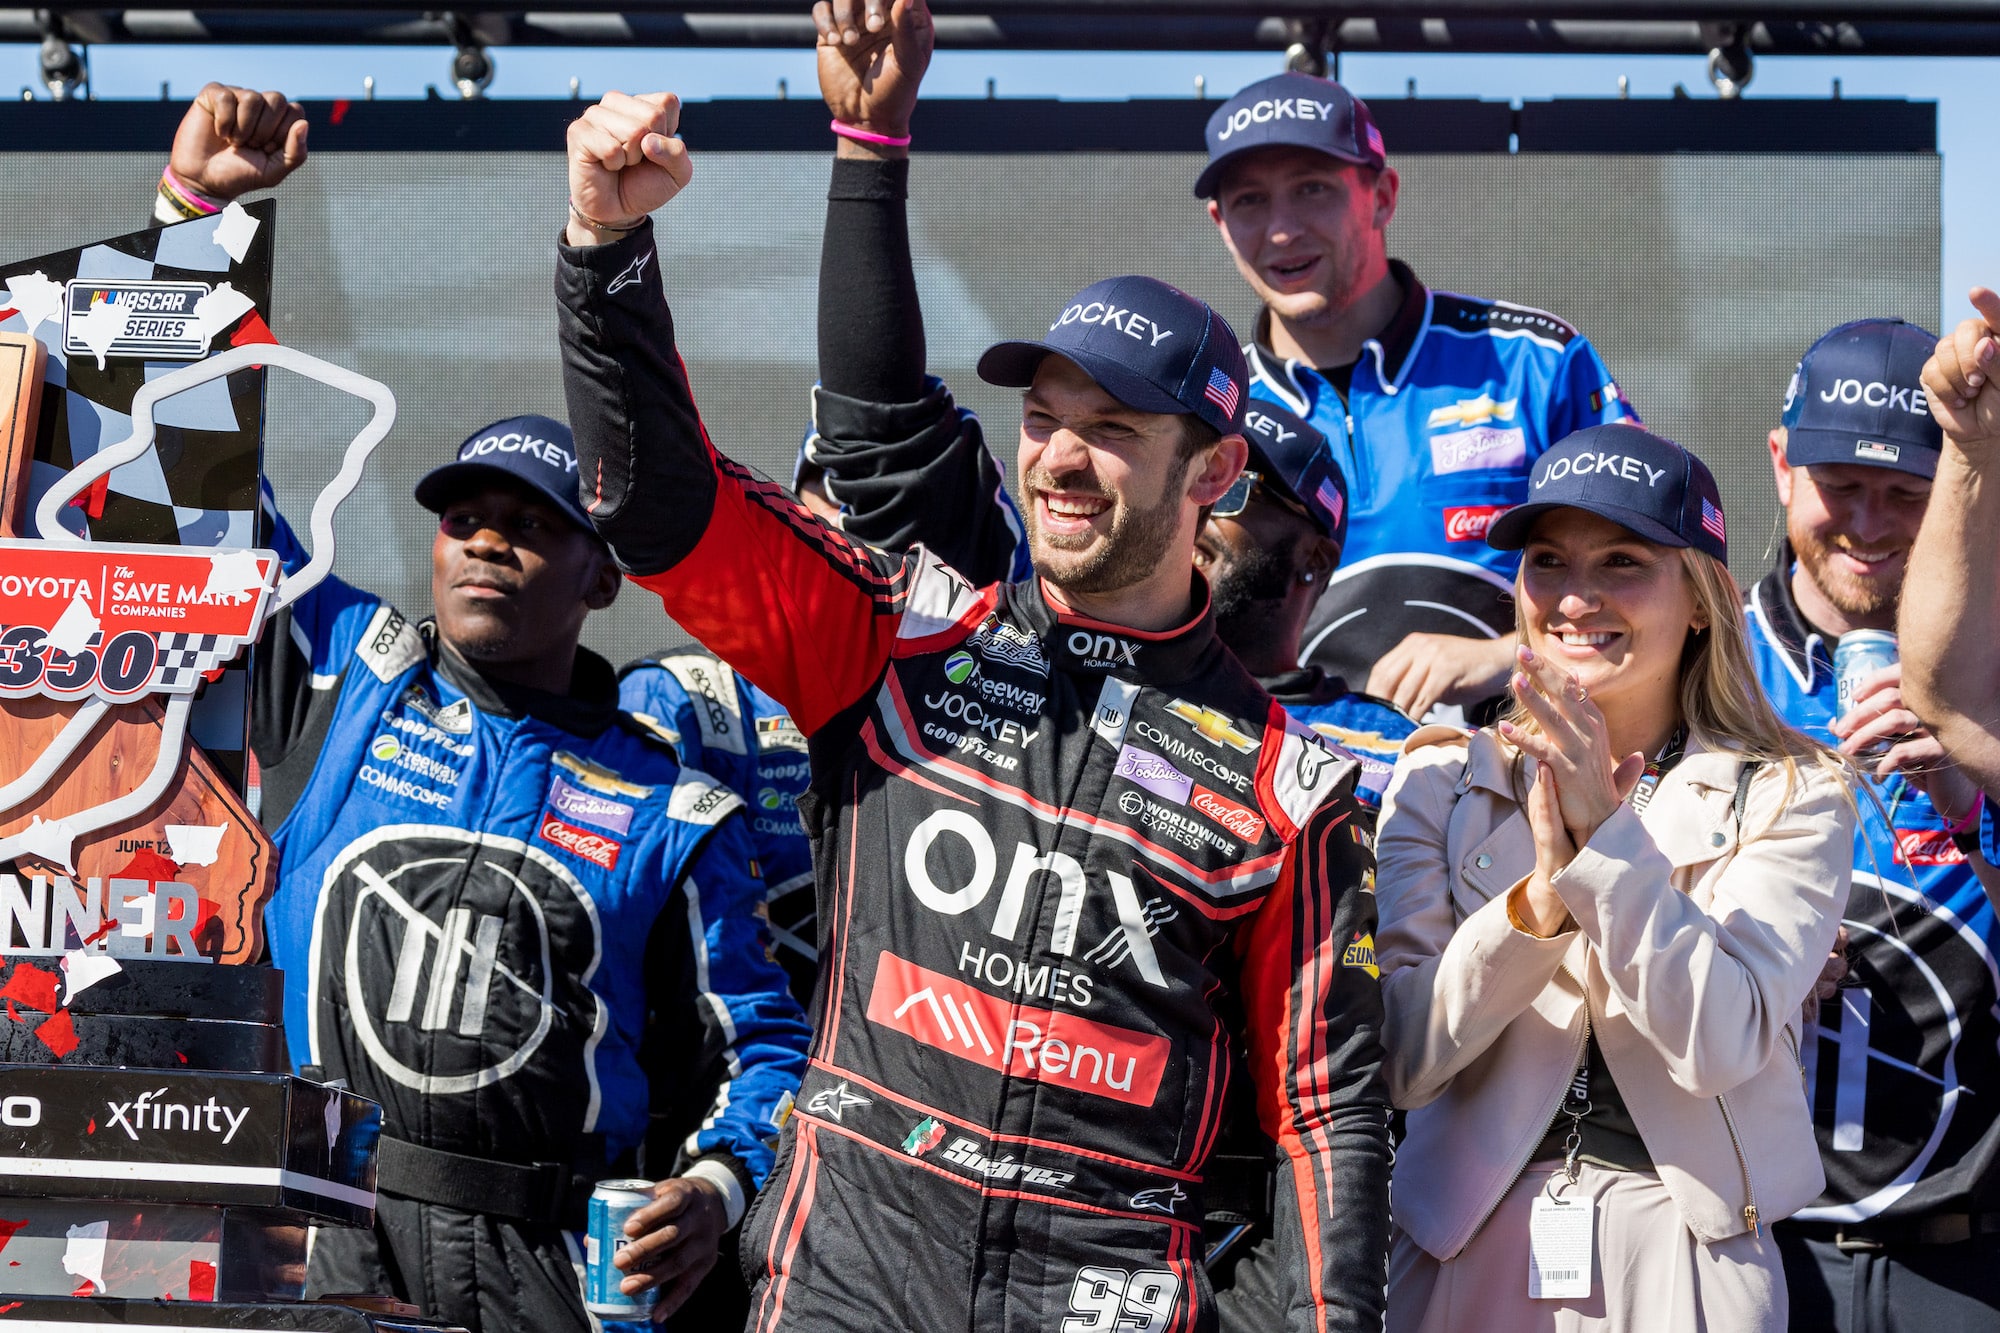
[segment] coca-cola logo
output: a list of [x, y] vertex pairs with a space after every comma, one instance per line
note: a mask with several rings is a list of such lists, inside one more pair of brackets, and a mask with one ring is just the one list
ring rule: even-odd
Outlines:
[[538, 833], [541, 838], [607, 870], [614, 869], [623, 845], [614, 839], [579, 828], [551, 815], [546, 815]]
[[1446, 540], [1451, 541], [1483, 540], [1494, 521], [1507, 510], [1508, 506], [1466, 506], [1444, 509], [1443, 516]]
[[1190, 805], [1244, 841], [1253, 841], [1262, 836], [1267, 822], [1254, 812], [1203, 787], [1196, 786]]
[[1953, 865], [1965, 863], [1966, 858], [1947, 831], [1940, 829], [1896, 829], [1896, 862], [1905, 865]]

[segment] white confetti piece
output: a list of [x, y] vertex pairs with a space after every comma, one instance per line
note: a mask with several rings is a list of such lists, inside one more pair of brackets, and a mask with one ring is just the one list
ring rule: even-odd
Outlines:
[[235, 289], [231, 283], [223, 282], [208, 294], [198, 299], [193, 308], [203, 341], [212, 341], [215, 336], [233, 326], [245, 313], [254, 308], [254, 300]]
[[71, 316], [67, 330], [81, 339], [94, 355], [99, 369], [104, 369], [107, 355], [114, 343], [124, 336], [131, 311], [127, 306], [115, 300], [94, 300], [86, 313]]
[[68, 1226], [66, 1249], [61, 1261], [65, 1271], [94, 1285], [95, 1290], [92, 1294], [100, 1296], [106, 1294], [103, 1271], [108, 1232], [108, 1221], [97, 1221], [92, 1223]]
[[210, 570], [203, 592], [204, 597], [224, 595], [240, 598], [243, 594], [256, 592], [264, 586], [265, 579], [262, 565], [252, 552], [241, 550], [227, 550], [209, 556]]
[[113, 956], [74, 949], [65, 953], [60, 964], [65, 980], [64, 1005], [70, 1005], [80, 993], [122, 971], [122, 966]]
[[29, 826], [7, 839], [0, 841], [11, 845], [10, 856], [31, 855], [62, 865], [67, 872], [74, 873], [71, 855], [76, 833], [64, 820], [46, 821], [36, 814]]
[[214, 230], [214, 243], [226, 251], [234, 262], [242, 262], [261, 224], [237, 203], [233, 200], [223, 211]]
[[170, 846], [170, 858], [183, 865], [210, 866], [217, 860], [221, 840], [229, 825], [225, 823], [216, 826], [167, 824], [163, 827]]
[[330, 1090], [324, 1112], [329, 1162], [331, 1162], [343, 1123], [343, 1115], [342, 1098], [338, 1092]]
[[17, 310], [23, 318], [28, 332], [32, 333], [43, 321], [59, 317], [63, 309], [64, 289], [62, 284], [38, 272], [9, 279], [4, 306]]
[[93, 634], [97, 633], [101, 626], [89, 603], [81, 594], [73, 598], [46, 636], [46, 642], [58, 652], [74, 656], [86, 648]]

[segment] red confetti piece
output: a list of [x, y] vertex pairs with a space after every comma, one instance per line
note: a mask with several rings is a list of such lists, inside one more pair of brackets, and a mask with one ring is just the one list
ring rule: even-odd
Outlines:
[[188, 1063], [188, 1060], [184, 1053], [177, 1050], [175, 1053], [177, 1060], [184, 1065]]
[[4, 1249], [6, 1245], [20, 1228], [28, 1225], [29, 1219], [24, 1219], [17, 1221], [0, 1219], [0, 1249]]
[[341, 124], [351, 108], [351, 100], [342, 98], [334, 101], [330, 110], [330, 122], [336, 126]]
[[94, 1117], [91, 1117], [88, 1124], [87, 1131], [87, 1135], [94, 1135], [97, 1129], [96, 1123]]
[[200, 1260], [190, 1260], [187, 1287], [187, 1299], [195, 1301], [214, 1302], [217, 1277], [217, 1270], [215, 1265]]
[[10, 318], [19, 313], [17, 309], [11, 308], [0, 309], [0, 321]]
[[0, 988], [0, 994], [25, 1006], [46, 1013], [52, 1013], [60, 1007], [56, 975], [27, 963], [17, 963], [5, 986]]
[[88, 488], [70, 501], [68, 507], [82, 508], [88, 517], [94, 520], [102, 518], [109, 486], [109, 473], [100, 477]]
[[118, 878], [134, 878], [153, 882], [176, 879], [180, 872], [179, 864], [154, 849], [142, 849], [134, 853], [124, 868], [115, 873]]
[[[0, 1305], [0, 1313], [6, 1313], [19, 1308], [25, 1303], [16, 1301], [4, 1305]], [[18, 1266], [17, 1262], [14, 1266]]]
[[62, 1009], [37, 1029], [35, 1035], [59, 1059], [73, 1052], [80, 1042], [75, 1033], [70, 1013], [67, 1009]]
[[116, 922], [111, 919], [105, 919], [97, 930], [82, 941], [82, 945], [86, 947], [96, 943], [104, 938], [114, 929]]
[[77, 1287], [70, 1295], [80, 1298], [94, 1296], [95, 1292], [95, 1284], [87, 1277], [82, 1279]]
[[279, 341], [258, 311], [252, 309], [241, 318], [230, 338], [230, 345], [237, 347], [255, 344], [277, 345]]

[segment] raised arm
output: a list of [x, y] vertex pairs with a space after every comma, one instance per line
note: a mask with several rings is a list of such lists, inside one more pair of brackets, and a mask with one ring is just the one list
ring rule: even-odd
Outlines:
[[[578, 446], [581, 501], [626, 573], [661, 597], [669, 616], [783, 704], [808, 735], [866, 694], [882, 673], [910, 602], [922, 559], [873, 552], [813, 519], [785, 490], [719, 454], [709, 443], [675, 341], [649, 215], [688, 183], [693, 165], [677, 137], [679, 101], [672, 93], [633, 97], [613, 92], [570, 127], [571, 215], [555, 275], [566, 394]], [[946, 625], [972, 603], [937, 579], [940, 601], [923, 607]]]
[[889, 8], [881, 28], [870, 33], [860, 0], [822, 0], [816, 9], [821, 90], [839, 130], [829, 191], [819, 287], [819, 379], [808, 459], [825, 470], [828, 495], [842, 506], [841, 530], [883, 550], [903, 550], [920, 543], [979, 585], [1022, 576], [1021, 527], [976, 417], [958, 407], [943, 382], [927, 376], [925, 333], [912, 260], [907, 214], [910, 147], [874, 139], [907, 140], [920, 80], [931, 52], [932, 22], [923, 0], [903, 0]]
[[1388, 1238], [1389, 1104], [1382, 1078], [1381, 1001], [1372, 951], [1376, 904], [1365, 888], [1370, 859], [1362, 827], [1366, 814], [1348, 793], [1326, 799], [1298, 834], [1279, 880], [1250, 931], [1241, 966], [1251, 1070], [1260, 1123], [1279, 1148], [1274, 1240], [1289, 1269], [1286, 1329], [1359, 1332], [1382, 1328]]
[[156, 197], [154, 221], [167, 225], [213, 214], [244, 193], [274, 188], [307, 160], [309, 127], [302, 107], [276, 91], [261, 92], [210, 82], [199, 91], [177, 130]]
[[1910, 709], [1927, 722], [1949, 756], [1988, 793], [2000, 793], [2000, 653], [1995, 650], [1995, 627], [2000, 625], [2000, 448], [2000, 296], [1982, 287], [1971, 292], [1978, 318], [1966, 320], [1941, 342], [1922, 375], [1932, 412], [1945, 431], [1945, 444], [1921, 529], [1912, 552], [1899, 613], [1904, 695]]

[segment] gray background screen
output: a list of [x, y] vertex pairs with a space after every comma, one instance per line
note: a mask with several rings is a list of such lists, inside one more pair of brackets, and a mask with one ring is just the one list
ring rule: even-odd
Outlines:
[[[1933, 154], [1406, 155], [1391, 246], [1429, 285], [1538, 306], [1561, 315], [1590, 336], [1649, 425], [1699, 452], [1723, 484], [1737, 577], [1751, 580], [1765, 568], [1778, 520], [1764, 444], [1797, 357], [1825, 329], [1859, 316], [1897, 316], [1938, 327], [1940, 162]], [[430, 518], [409, 498], [414, 482], [480, 424], [525, 411], [565, 415], [554, 341], [551, 252], [565, 209], [563, 162], [557, 153], [323, 152], [279, 193], [274, 331], [285, 342], [382, 380], [398, 395], [399, 421], [341, 519], [338, 573], [419, 615], [428, 613]], [[1018, 396], [981, 385], [970, 368], [989, 341], [1039, 331], [1064, 297], [1093, 279], [1125, 271], [1157, 275], [1212, 301], [1245, 333], [1255, 307], [1188, 185], [1202, 161], [1193, 154], [926, 154], [913, 172], [912, 227], [933, 367], [978, 413], [1011, 472]], [[820, 153], [701, 153], [693, 187], [660, 214], [661, 267], [704, 415], [719, 448], [784, 480], [806, 423], [814, 364], [816, 281], [828, 156]], [[26, 257], [137, 229], [149, 211], [160, 160], [154, 153], [46, 154], [11, 152], [0, 190], [4, 258]], [[269, 391], [266, 466], [287, 513], [299, 520], [364, 415], [349, 399], [280, 373]], [[592, 618], [586, 640], [617, 663], [686, 641], [649, 595], [629, 589], [612, 610]]]

